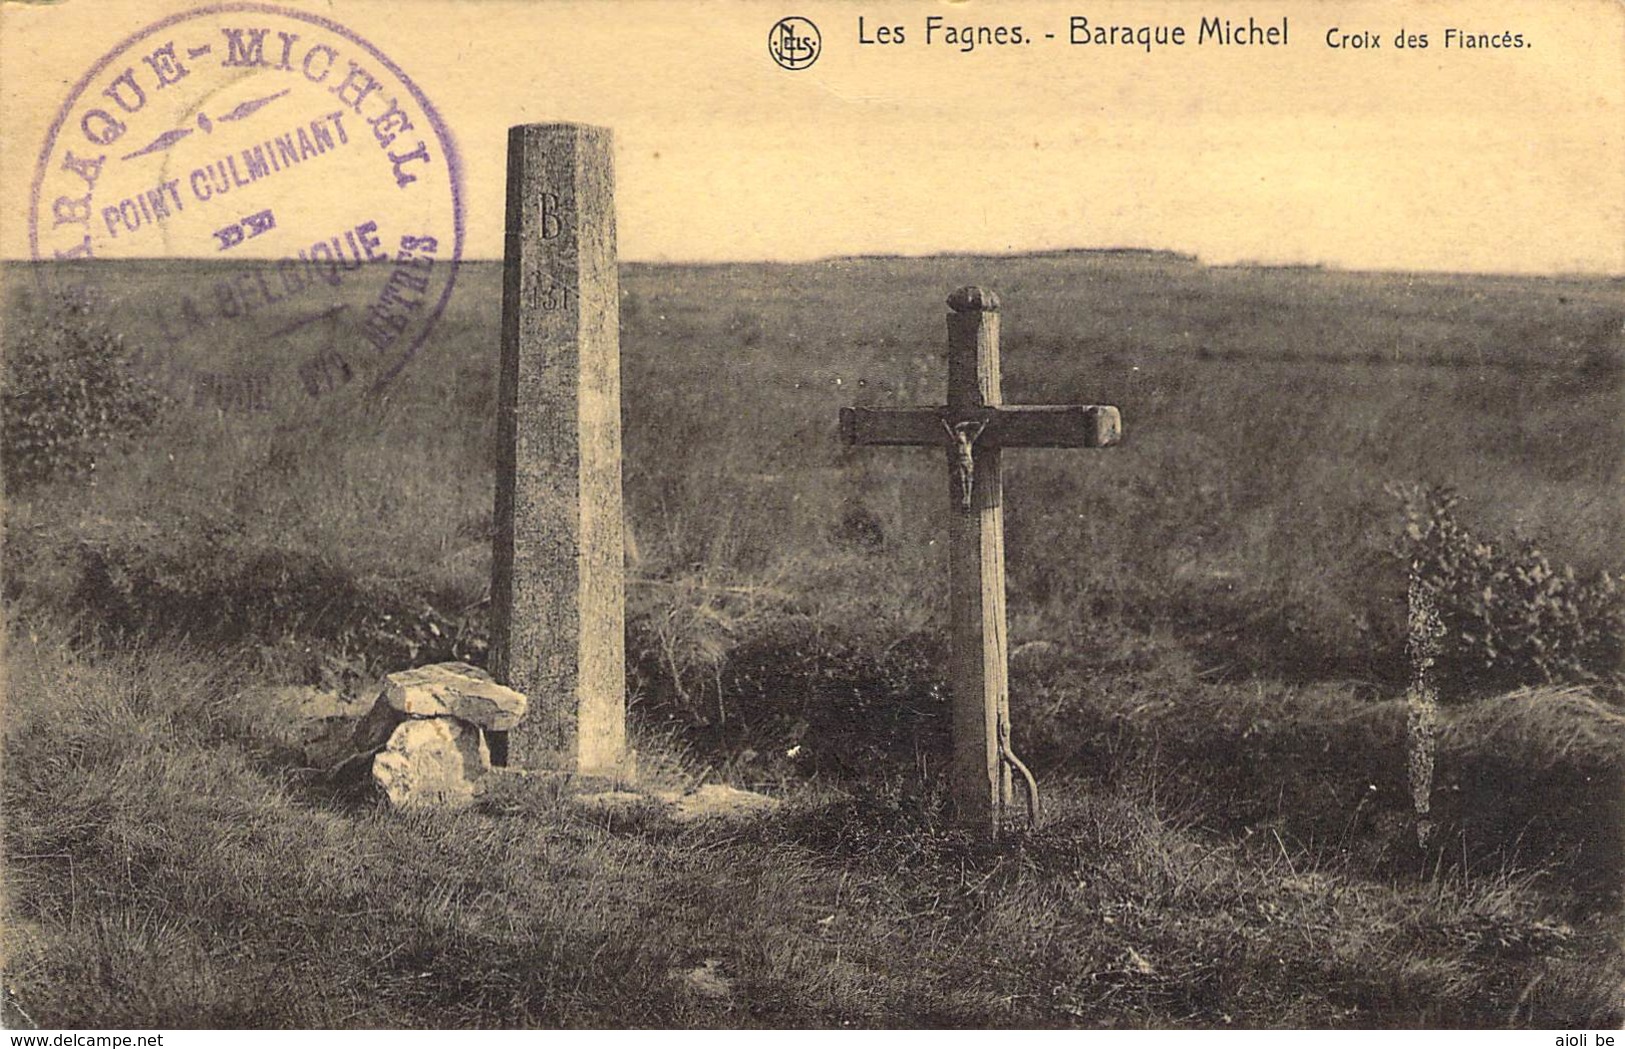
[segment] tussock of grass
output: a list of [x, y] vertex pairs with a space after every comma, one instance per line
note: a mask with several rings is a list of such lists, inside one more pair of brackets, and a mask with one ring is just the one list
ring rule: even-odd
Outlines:
[[257, 712], [232, 709], [221, 675], [185, 653], [139, 650], [87, 661], [56, 640], [16, 637], [8, 663], [5, 985], [27, 1015], [45, 1026], [1020, 1026], [1572, 1026], [1617, 1024], [1618, 965], [1603, 934], [1561, 922], [1521, 878], [1439, 879], [1398, 888], [1284, 850], [1262, 855], [1165, 822], [1131, 792], [1052, 784], [1048, 827], [997, 847], [966, 839], [942, 822], [940, 799], [895, 788], [848, 797], [803, 791], [784, 817], [740, 828], [606, 822], [568, 809], [540, 788], [457, 814], [401, 816], [314, 796], [253, 757]]
[[1038, 666], [1018, 664], [1012, 682], [1014, 716], [1031, 761], [1037, 770], [1088, 775], [1093, 782], [1154, 784], [1162, 812], [1189, 813], [1209, 829], [1245, 836], [1276, 834], [1319, 855], [1357, 863], [1371, 874], [1415, 876], [1422, 871], [1460, 866], [1486, 873], [1509, 867], [1535, 871], [1578, 909], [1614, 907], [1625, 889], [1625, 716], [1578, 687], [1529, 689], [1446, 709], [1442, 715], [1432, 802], [1440, 840], [1428, 856], [1415, 856], [1406, 770], [1406, 712], [1403, 699], [1382, 699], [1352, 685], [1222, 684], [1170, 671], [1166, 661], [1151, 659], [1149, 673], [1129, 662], [1102, 674], [1096, 662], [1059, 653]]

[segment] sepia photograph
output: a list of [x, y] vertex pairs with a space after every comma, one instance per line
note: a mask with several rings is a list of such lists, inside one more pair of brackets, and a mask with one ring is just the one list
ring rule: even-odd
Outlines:
[[1520, 1031], [1523, 1045], [1606, 1049], [1625, 1019], [1625, 8], [1614, 0], [1338, 2], [1283, 0], [0, 0], [0, 739], [0, 1020], [13, 1046], [187, 1046], [186, 1031], [547, 1031], [703, 1030]]

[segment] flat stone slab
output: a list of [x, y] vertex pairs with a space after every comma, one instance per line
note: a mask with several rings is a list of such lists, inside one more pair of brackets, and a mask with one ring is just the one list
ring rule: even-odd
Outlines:
[[721, 961], [714, 958], [706, 958], [703, 964], [687, 971], [676, 969], [668, 971], [668, 978], [678, 984], [682, 991], [697, 998], [720, 1002], [731, 998], [734, 990], [734, 982], [721, 967]]
[[486, 671], [464, 663], [451, 662], [430, 665], [388, 675], [385, 679], [383, 698], [390, 708], [410, 718], [453, 717], [489, 731], [509, 731], [520, 723], [526, 713], [527, 699], [522, 693], [496, 683]]
[[717, 784], [703, 786], [692, 792], [675, 796], [671, 816], [676, 822], [685, 823], [715, 818], [726, 819], [746, 819], [774, 813], [782, 806], [781, 800], [761, 794]]
[[647, 793], [625, 790], [612, 790], [571, 796], [571, 804], [591, 812], [621, 814], [654, 806], [664, 818], [676, 823], [693, 823], [710, 819], [749, 819], [773, 813], [783, 805], [779, 799], [753, 792], [721, 785], [707, 785], [687, 793], [676, 791], [655, 791]]
[[479, 728], [452, 718], [406, 719], [396, 727], [383, 750], [372, 761], [372, 777], [394, 808], [408, 809], [435, 808], [463, 808], [473, 803], [483, 792], [483, 778], [490, 769], [489, 753]]
[[657, 799], [637, 792], [621, 790], [611, 790], [586, 794], [572, 795], [569, 802], [577, 807], [598, 812], [617, 813], [652, 804], [661, 804]]

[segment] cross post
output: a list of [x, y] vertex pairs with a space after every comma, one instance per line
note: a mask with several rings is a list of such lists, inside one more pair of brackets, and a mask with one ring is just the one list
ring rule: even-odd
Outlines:
[[958, 820], [996, 834], [1013, 818], [1013, 772], [1025, 780], [1029, 819], [1037, 823], [1037, 784], [1012, 749], [1009, 704], [1002, 494], [1002, 449], [1013, 447], [1105, 447], [1121, 440], [1121, 416], [1116, 407], [1087, 405], [1004, 405], [1000, 379], [999, 300], [993, 292], [965, 286], [948, 297], [948, 403], [942, 407], [885, 408], [849, 407], [841, 411], [842, 439], [848, 445], [936, 446], [946, 447], [951, 505], [949, 540], [951, 734], [952, 738], [951, 795]]

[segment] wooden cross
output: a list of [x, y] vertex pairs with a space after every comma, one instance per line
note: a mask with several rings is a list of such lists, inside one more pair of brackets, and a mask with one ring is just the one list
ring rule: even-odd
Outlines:
[[951, 793], [959, 820], [998, 832], [1013, 812], [1013, 769], [1025, 778], [1029, 818], [1037, 822], [1037, 783], [1011, 749], [1003, 539], [1001, 449], [1015, 447], [1104, 447], [1121, 440], [1121, 416], [1116, 407], [1080, 405], [1004, 405], [1001, 392], [997, 295], [976, 287], [964, 287], [949, 296], [947, 406], [899, 408], [847, 407], [841, 411], [842, 439], [848, 445], [938, 446], [947, 448], [952, 506], [949, 528], [952, 720], [953, 755]]

